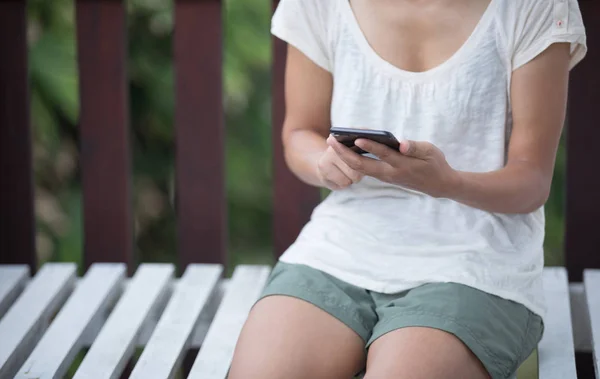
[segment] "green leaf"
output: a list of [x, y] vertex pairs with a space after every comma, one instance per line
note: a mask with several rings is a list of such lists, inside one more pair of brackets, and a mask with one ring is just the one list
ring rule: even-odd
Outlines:
[[52, 104], [42, 98], [38, 90], [34, 87], [31, 92], [31, 98], [30, 103], [31, 111], [31, 120], [34, 132], [35, 140], [43, 145], [49, 151], [54, 152], [59, 148], [61, 136], [56, 116], [51, 109]]
[[60, 262], [76, 262], [81, 271], [82, 267], [83, 255], [83, 220], [82, 197], [81, 188], [77, 187], [65, 193], [64, 206], [68, 216], [69, 222], [69, 229], [65, 236], [59, 239], [56, 254], [53, 260]]
[[30, 69], [32, 85], [39, 90], [39, 96], [51, 101], [51, 107], [58, 109], [61, 115], [74, 125], [77, 121], [79, 116], [79, 101], [78, 80], [75, 47], [75, 40], [72, 36], [56, 35], [48, 30], [30, 49]]

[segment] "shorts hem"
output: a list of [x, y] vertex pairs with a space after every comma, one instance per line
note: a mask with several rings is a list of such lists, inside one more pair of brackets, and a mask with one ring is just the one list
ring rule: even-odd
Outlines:
[[526, 307], [533, 313], [544, 319], [546, 311], [544, 305], [533, 302], [531, 299], [540, 296], [522, 296], [521, 293], [527, 293], [526, 290], [514, 291], [488, 285], [484, 283], [457, 279], [443, 276], [439, 277], [431, 277], [426, 280], [418, 280], [405, 283], [405, 285], [386, 285], [380, 281], [368, 279], [345, 272], [315, 260], [308, 261], [304, 255], [299, 257], [287, 252], [277, 261], [285, 264], [300, 265], [316, 269], [348, 284], [371, 291], [386, 294], [394, 294], [406, 291], [428, 284], [441, 284], [452, 283], [467, 286], [485, 293], [494, 296], [520, 304]]
[[427, 327], [444, 331], [453, 335], [463, 342], [480, 361], [493, 379], [509, 379], [513, 373], [511, 370], [515, 363], [503, 364], [475, 335], [470, 328], [457, 322], [450, 317], [423, 311], [410, 311], [400, 313], [376, 325], [371, 337], [367, 343], [367, 348], [379, 338], [386, 334], [396, 330], [408, 327]]
[[271, 291], [266, 290], [257, 301], [258, 302], [263, 299], [272, 296], [283, 296], [295, 298], [306, 302], [325, 312], [344, 324], [361, 338], [365, 344], [369, 339], [371, 333], [357, 322], [353, 322], [350, 318], [344, 317], [345, 311], [339, 312], [339, 314], [332, 309], [334, 307], [327, 307], [320, 305], [322, 303], [322, 299], [318, 295], [311, 292], [305, 291], [301, 294], [295, 293], [291, 291], [281, 291], [283, 290]]

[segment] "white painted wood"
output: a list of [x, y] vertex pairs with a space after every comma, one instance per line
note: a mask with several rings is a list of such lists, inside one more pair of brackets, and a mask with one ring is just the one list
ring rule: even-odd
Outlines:
[[168, 292], [174, 271], [173, 265], [167, 264], [143, 264], [138, 269], [135, 275], [104, 325], [73, 378], [79, 379], [86, 378], [107, 378], [114, 379], [119, 377], [133, 353], [142, 326], [156, 308], [160, 306], [161, 301]]
[[172, 378], [179, 367], [184, 355], [189, 347], [193, 330], [199, 319], [202, 311], [215, 289], [223, 270], [222, 265], [189, 265], [184, 274], [177, 284], [173, 294], [148, 343], [138, 361], [130, 377], [142, 379], [151, 378]]
[[577, 352], [581, 352], [592, 353], [592, 335], [587, 302], [583, 283], [570, 283], [569, 287], [570, 293], [570, 300], [575, 350]]
[[[200, 315], [200, 318], [193, 332], [190, 348], [193, 349], [198, 349], [202, 344], [209, 327], [214, 317], [226, 290], [229, 279], [221, 279], [217, 285], [212, 295], [208, 301]], [[161, 307], [161, 312], [155, 312], [147, 321], [143, 326], [137, 342], [137, 348], [144, 348], [148, 343], [153, 333], [165, 307]], [[174, 289], [176, 286], [180, 279], [176, 279], [171, 282]], [[90, 341], [90, 345], [94, 341]]]
[[[201, 346], [210, 325], [218, 308], [229, 283], [229, 279], [221, 279], [201, 314], [198, 323], [194, 329], [190, 348], [197, 349]], [[161, 302], [149, 316], [142, 326], [141, 330], [137, 339], [136, 344], [136, 348], [144, 348], [147, 344], [167, 303], [167, 296], [164, 296], [164, 301]], [[83, 344], [84, 348], [89, 348], [93, 343], [109, 315], [108, 312], [98, 319], [94, 319], [91, 324], [89, 329], [84, 333]], [[124, 279], [122, 285], [124, 293], [130, 285], [131, 279]], [[175, 286], [179, 279], [175, 279], [171, 281], [171, 287]]]
[[584, 271], [584, 282], [591, 327], [591, 332], [593, 343], [593, 352], [596, 377], [600, 379], [600, 270], [593, 270], [589, 269]]
[[230, 282], [230, 279], [222, 279], [219, 283], [216, 290], [203, 311], [200, 316], [200, 319], [193, 333], [191, 344], [191, 348], [198, 349], [200, 348], [205, 338], [209, 328], [215, 316]]
[[[587, 304], [583, 283], [569, 283], [571, 311], [576, 352], [583, 352], [592, 353], [592, 348], [591, 331]], [[198, 324], [194, 331], [191, 344], [191, 348], [200, 348], [211, 322], [229, 283], [229, 279], [223, 279], [219, 283], [214, 295], [210, 300], [202, 314]], [[137, 347], [142, 348], [146, 345], [157, 323], [161, 313], [164, 307], [157, 307], [157, 311], [152, 316], [144, 325], [137, 341]], [[106, 320], [106, 317], [98, 320], [94, 320], [92, 330], [85, 333], [84, 344], [85, 348], [91, 346], [99, 330]], [[129, 286], [130, 279], [123, 280], [123, 288], [125, 289]], [[174, 284], [177, 280], [172, 281]]]
[[120, 291], [120, 284], [126, 272], [126, 266], [122, 264], [93, 264], [82, 280], [78, 283], [77, 287], [69, 298], [29, 357], [16, 375], [16, 379], [54, 379], [63, 378], [76, 355], [82, 347], [82, 340], [84, 333], [94, 319], [99, 318], [109, 305], [113, 304]]
[[270, 268], [265, 266], [238, 266], [235, 271], [220, 307], [201, 347], [188, 378], [193, 379], [222, 379], [226, 378], [239, 335], [250, 310], [259, 297], [269, 275]]
[[41, 336], [48, 324], [52, 315], [64, 302], [73, 288], [75, 282], [76, 266], [70, 263], [53, 263], [44, 265], [14, 304], [0, 321], [0, 378], [12, 378], [23, 363]]
[[25, 287], [29, 274], [29, 268], [25, 265], [0, 265], [0, 320], [8, 309]]
[[[201, 346], [210, 325], [218, 308], [229, 283], [229, 279], [221, 279], [218, 284], [213, 294], [201, 314], [193, 333], [190, 348], [197, 349]], [[163, 300], [155, 309], [144, 322], [136, 342], [136, 348], [144, 348], [147, 344], [151, 336], [166, 305], [168, 299], [166, 295]], [[93, 343], [109, 315], [109, 313], [100, 318], [93, 321], [89, 329], [84, 333], [83, 344], [84, 348], [89, 348]], [[131, 279], [125, 279], [122, 285], [124, 293], [129, 286]], [[175, 286], [179, 279], [175, 279], [170, 282], [171, 287]]]
[[543, 276], [544, 293], [547, 306], [544, 335], [538, 347], [539, 357], [539, 379], [577, 379], [575, 360], [574, 342], [572, 328], [572, 324], [569, 301], [569, 287], [566, 270], [561, 267], [549, 267], [544, 269]]

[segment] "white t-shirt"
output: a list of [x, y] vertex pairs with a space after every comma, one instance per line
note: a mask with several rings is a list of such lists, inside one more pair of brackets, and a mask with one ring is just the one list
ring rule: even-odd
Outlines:
[[[272, 33], [297, 48], [318, 65], [333, 74], [334, 84], [331, 112], [331, 125], [341, 127], [364, 127], [390, 131], [399, 139], [428, 141], [441, 148], [453, 169], [474, 172], [487, 172], [503, 168], [512, 122], [509, 99], [511, 72], [534, 58], [554, 42], [571, 42], [571, 68], [584, 57], [586, 51], [585, 32], [577, 0], [492, 0], [473, 32], [460, 49], [445, 62], [430, 70], [418, 73], [402, 70], [381, 58], [370, 46], [357, 23], [348, 0], [281, 0], [272, 21]], [[545, 311], [541, 279], [543, 264], [544, 216], [543, 207], [529, 214], [504, 214], [485, 212], [448, 199], [438, 199], [366, 176], [360, 183], [330, 194], [314, 211], [311, 218], [298, 237], [280, 259], [285, 262], [308, 265], [354, 285], [376, 292], [397, 293], [429, 282], [452, 282], [464, 284], [523, 304], [542, 317]]]

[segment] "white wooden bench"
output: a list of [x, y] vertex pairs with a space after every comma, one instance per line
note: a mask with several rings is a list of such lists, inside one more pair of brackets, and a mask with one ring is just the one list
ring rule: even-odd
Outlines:
[[[32, 279], [26, 266], [10, 265], [0, 266], [0, 378], [62, 378], [81, 349], [90, 348], [76, 371], [75, 378], [119, 378], [137, 347], [145, 347], [131, 373], [130, 378], [173, 378], [189, 348], [200, 348], [188, 378], [199, 379], [222, 379], [226, 377], [236, 341], [249, 310], [259, 296], [271, 269], [264, 266], [238, 266], [231, 279], [222, 279], [222, 265], [190, 264], [181, 278], [174, 278], [174, 266], [167, 264], [142, 264], [132, 278], [126, 278], [126, 267], [122, 264], [94, 264], [82, 278], [76, 278], [76, 265], [68, 263], [46, 264]], [[544, 272], [544, 283], [548, 307], [545, 334], [539, 346], [539, 378], [544, 379], [576, 379], [575, 351], [594, 351], [597, 371], [600, 348], [600, 270], [586, 270], [583, 283], [569, 285], [565, 268], [547, 268]]]

